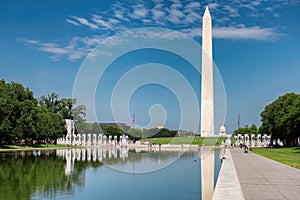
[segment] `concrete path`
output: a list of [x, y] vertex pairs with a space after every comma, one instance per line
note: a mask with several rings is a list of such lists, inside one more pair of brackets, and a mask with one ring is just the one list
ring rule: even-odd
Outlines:
[[213, 200], [239, 200], [243, 200], [244, 198], [237, 174], [232, 158], [231, 154], [230, 149], [226, 149], [224, 156], [227, 159], [224, 159], [220, 170], [218, 178], [213, 197]]
[[236, 148], [231, 150], [231, 153], [244, 196], [245, 200], [272, 200], [270, 199], [278, 200], [283, 199], [296, 200], [300, 200], [300, 170], [280, 163], [272, 160], [253, 153], [245, 154], [242, 149]]

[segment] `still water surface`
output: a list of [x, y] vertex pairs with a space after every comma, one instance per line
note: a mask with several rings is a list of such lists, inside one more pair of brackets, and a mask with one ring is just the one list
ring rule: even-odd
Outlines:
[[[219, 159], [220, 149], [212, 149], [208, 151], [204, 155], [202, 150], [191, 150], [184, 152], [180, 150], [174, 151], [142, 151], [123, 149], [69, 149], [46, 151], [29, 151], [4, 153], [0, 153], [0, 200], [29, 199], [99, 199], [112, 200], [117, 199], [172, 200], [180, 200], [184, 199], [197, 200], [202, 199], [202, 197], [210, 197], [213, 189], [208, 187], [201, 187], [201, 182], [207, 184], [211, 178], [215, 186], [221, 163]], [[211, 172], [206, 172], [205, 166]], [[201, 164], [203, 168], [201, 171]], [[207, 191], [200, 191], [203, 189]]]

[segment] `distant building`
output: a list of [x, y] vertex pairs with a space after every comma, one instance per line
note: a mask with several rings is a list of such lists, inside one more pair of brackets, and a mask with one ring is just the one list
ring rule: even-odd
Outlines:
[[112, 126], [121, 128], [123, 131], [127, 132], [130, 128], [130, 126], [129, 126], [124, 123], [100, 123], [100, 125], [104, 128], [109, 127], [107, 126]]
[[219, 132], [219, 136], [226, 136], [226, 129], [224, 125], [223, 124], [220, 128]]
[[194, 135], [196, 134], [192, 132], [192, 131], [178, 130], [177, 132], [177, 136], [180, 137], [196, 136]]
[[162, 129], [165, 127], [163, 125], [159, 125], [155, 128]]

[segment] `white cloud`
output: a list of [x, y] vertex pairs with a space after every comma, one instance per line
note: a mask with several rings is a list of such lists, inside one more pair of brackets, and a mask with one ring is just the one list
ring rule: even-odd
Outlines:
[[130, 15], [131, 18], [136, 19], [142, 19], [146, 17], [148, 13], [148, 10], [141, 4], [133, 6], [133, 11]]
[[37, 40], [23, 38], [20, 38], [16, 40], [18, 41], [30, 44], [37, 44], [40, 42]]
[[155, 22], [155, 23], [160, 24], [162, 24], [165, 18], [166, 14], [166, 13], [163, 9], [163, 4], [160, 4], [160, 3], [156, 5], [152, 8], [151, 12], [152, 16], [152, 17]]
[[198, 2], [192, 2], [188, 3], [185, 7], [185, 8], [198, 9], [200, 8], [200, 3]]
[[68, 53], [68, 50], [64, 48], [59, 46], [59, 45], [52, 43], [43, 43], [45, 44], [40, 44], [40, 47], [38, 49], [45, 52], [57, 55], [63, 55]]
[[273, 12], [275, 10], [271, 7], [266, 7], [268, 8], [264, 9], [270, 12]]
[[98, 25], [108, 29], [113, 29], [114, 27], [112, 23], [108, 21], [104, 21], [101, 16], [97, 15], [93, 15], [92, 19], [91, 20]]
[[83, 59], [92, 49], [103, 41], [104, 36], [95, 36], [91, 37], [75, 37], [70, 40], [67, 44], [63, 44], [60, 42], [43, 42], [36, 40], [23, 39], [23, 38], [19, 39], [19, 41], [21, 41], [32, 46], [33, 48], [43, 52], [49, 53], [50, 54], [49, 58], [55, 61], [59, 61], [61, 57], [65, 57], [70, 60], [73, 61], [81, 59]]
[[[116, 46], [123, 43], [124, 39], [109, 38], [104, 41], [104, 39], [118, 32], [135, 28], [139, 28], [144, 25], [175, 29], [193, 38], [197, 38], [201, 37], [201, 20], [205, 5], [209, 6], [213, 20], [213, 37], [220, 39], [243, 40], [273, 40], [284, 34], [275, 32], [275, 27], [268, 27], [268, 23], [265, 27], [253, 25], [253, 20], [248, 23], [247, 17], [260, 16], [260, 13], [268, 12], [275, 17], [280, 17], [278, 14], [280, 9], [287, 5], [294, 5], [297, 0], [285, 0], [287, 1], [276, 0], [266, 3], [266, 0], [233, 0], [228, 2], [205, 0], [200, 2], [195, 0], [184, 1], [178, 0], [152, 0], [152, 3], [141, 1], [133, 2], [129, 1], [125, 3], [118, 0], [112, 4], [108, 10], [95, 13], [91, 13], [89, 17], [85, 16], [76, 16], [70, 15], [64, 20], [74, 26], [87, 27], [93, 30], [92, 34], [88, 37], [74, 37], [70, 40], [65, 42], [60, 41], [52, 43], [47, 43], [36, 40], [21, 38], [20, 41], [25, 43], [40, 51], [49, 53], [51, 59], [56, 60], [65, 57], [70, 60], [77, 60], [82, 59], [95, 47], [102, 42], [107, 45]], [[153, 37], [167, 39], [175, 39], [183, 36], [179, 34], [161, 34], [149, 32], [150, 33], [143, 33], [145, 37]], [[143, 37], [141, 34], [136, 37]]]
[[78, 24], [78, 22], [83, 25], [85, 25], [92, 29], [99, 29], [99, 27], [95, 24], [90, 22], [86, 19], [81, 17], [71, 16], [69, 17], [73, 19], [72, 21], [75, 22], [75, 20]]
[[175, 24], [177, 24], [181, 23], [181, 19], [185, 16], [182, 11], [181, 11], [177, 9], [173, 8], [174, 9], [167, 9], [168, 14], [169, 14], [167, 18], [168, 20], [169, 21]]
[[191, 28], [183, 29], [182, 32], [186, 34], [190, 37], [193, 38], [197, 37], [201, 37], [202, 33], [202, 29], [199, 27], [197, 28]]
[[226, 5], [222, 8], [225, 8], [223, 9], [227, 11], [231, 14], [228, 15], [231, 17], [235, 17], [240, 16], [239, 13], [239, 12], [238, 8], [235, 8], [231, 6], [227, 5]]
[[216, 9], [219, 5], [220, 4], [214, 3], [209, 3], [208, 6], [210, 10], [212, 10]]
[[159, 20], [161, 18], [165, 16], [165, 12], [161, 11], [162, 10], [153, 9], [152, 12], [153, 17], [155, 20]]
[[180, 1], [179, 2], [175, 2], [170, 6], [172, 10], [173, 9], [178, 9], [182, 8], [182, 5]]
[[190, 24], [194, 23], [198, 21], [200, 25], [200, 22], [201, 16], [198, 14], [194, 12], [192, 12], [187, 15], [186, 16], [184, 20], [185, 23], [190, 23]]
[[119, 2], [115, 2], [117, 3], [113, 4], [111, 10], [112, 8], [113, 16], [116, 18], [120, 20], [127, 20], [125, 16], [124, 17], [126, 10]]
[[76, 26], [80, 26], [80, 24], [75, 21], [70, 19], [66, 19], [67, 22]]
[[222, 18], [218, 18], [214, 20], [216, 22], [220, 24], [223, 24], [230, 21], [230, 18], [228, 17], [220, 17]]
[[274, 32], [273, 28], [263, 28], [256, 26], [252, 27], [217, 27], [213, 28], [213, 37], [215, 38], [228, 39], [237, 40], [241, 39], [248, 40], [273, 40], [277, 38], [280, 34]]

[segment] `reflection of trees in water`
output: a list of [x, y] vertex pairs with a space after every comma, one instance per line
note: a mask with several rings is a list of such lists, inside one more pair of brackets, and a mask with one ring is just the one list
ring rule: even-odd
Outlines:
[[56, 156], [55, 151], [39, 152], [41, 153], [28, 151], [29, 152], [0, 153], [0, 158], [1, 162], [0, 167], [0, 199], [31, 199], [32, 195], [36, 192], [46, 198], [55, 198], [55, 195], [64, 193], [69, 194], [74, 193], [74, 185], [83, 186], [84, 184], [84, 170], [91, 165], [95, 167], [101, 165], [100, 163], [76, 162], [73, 173], [69, 176], [65, 176], [65, 161], [61, 158]]

